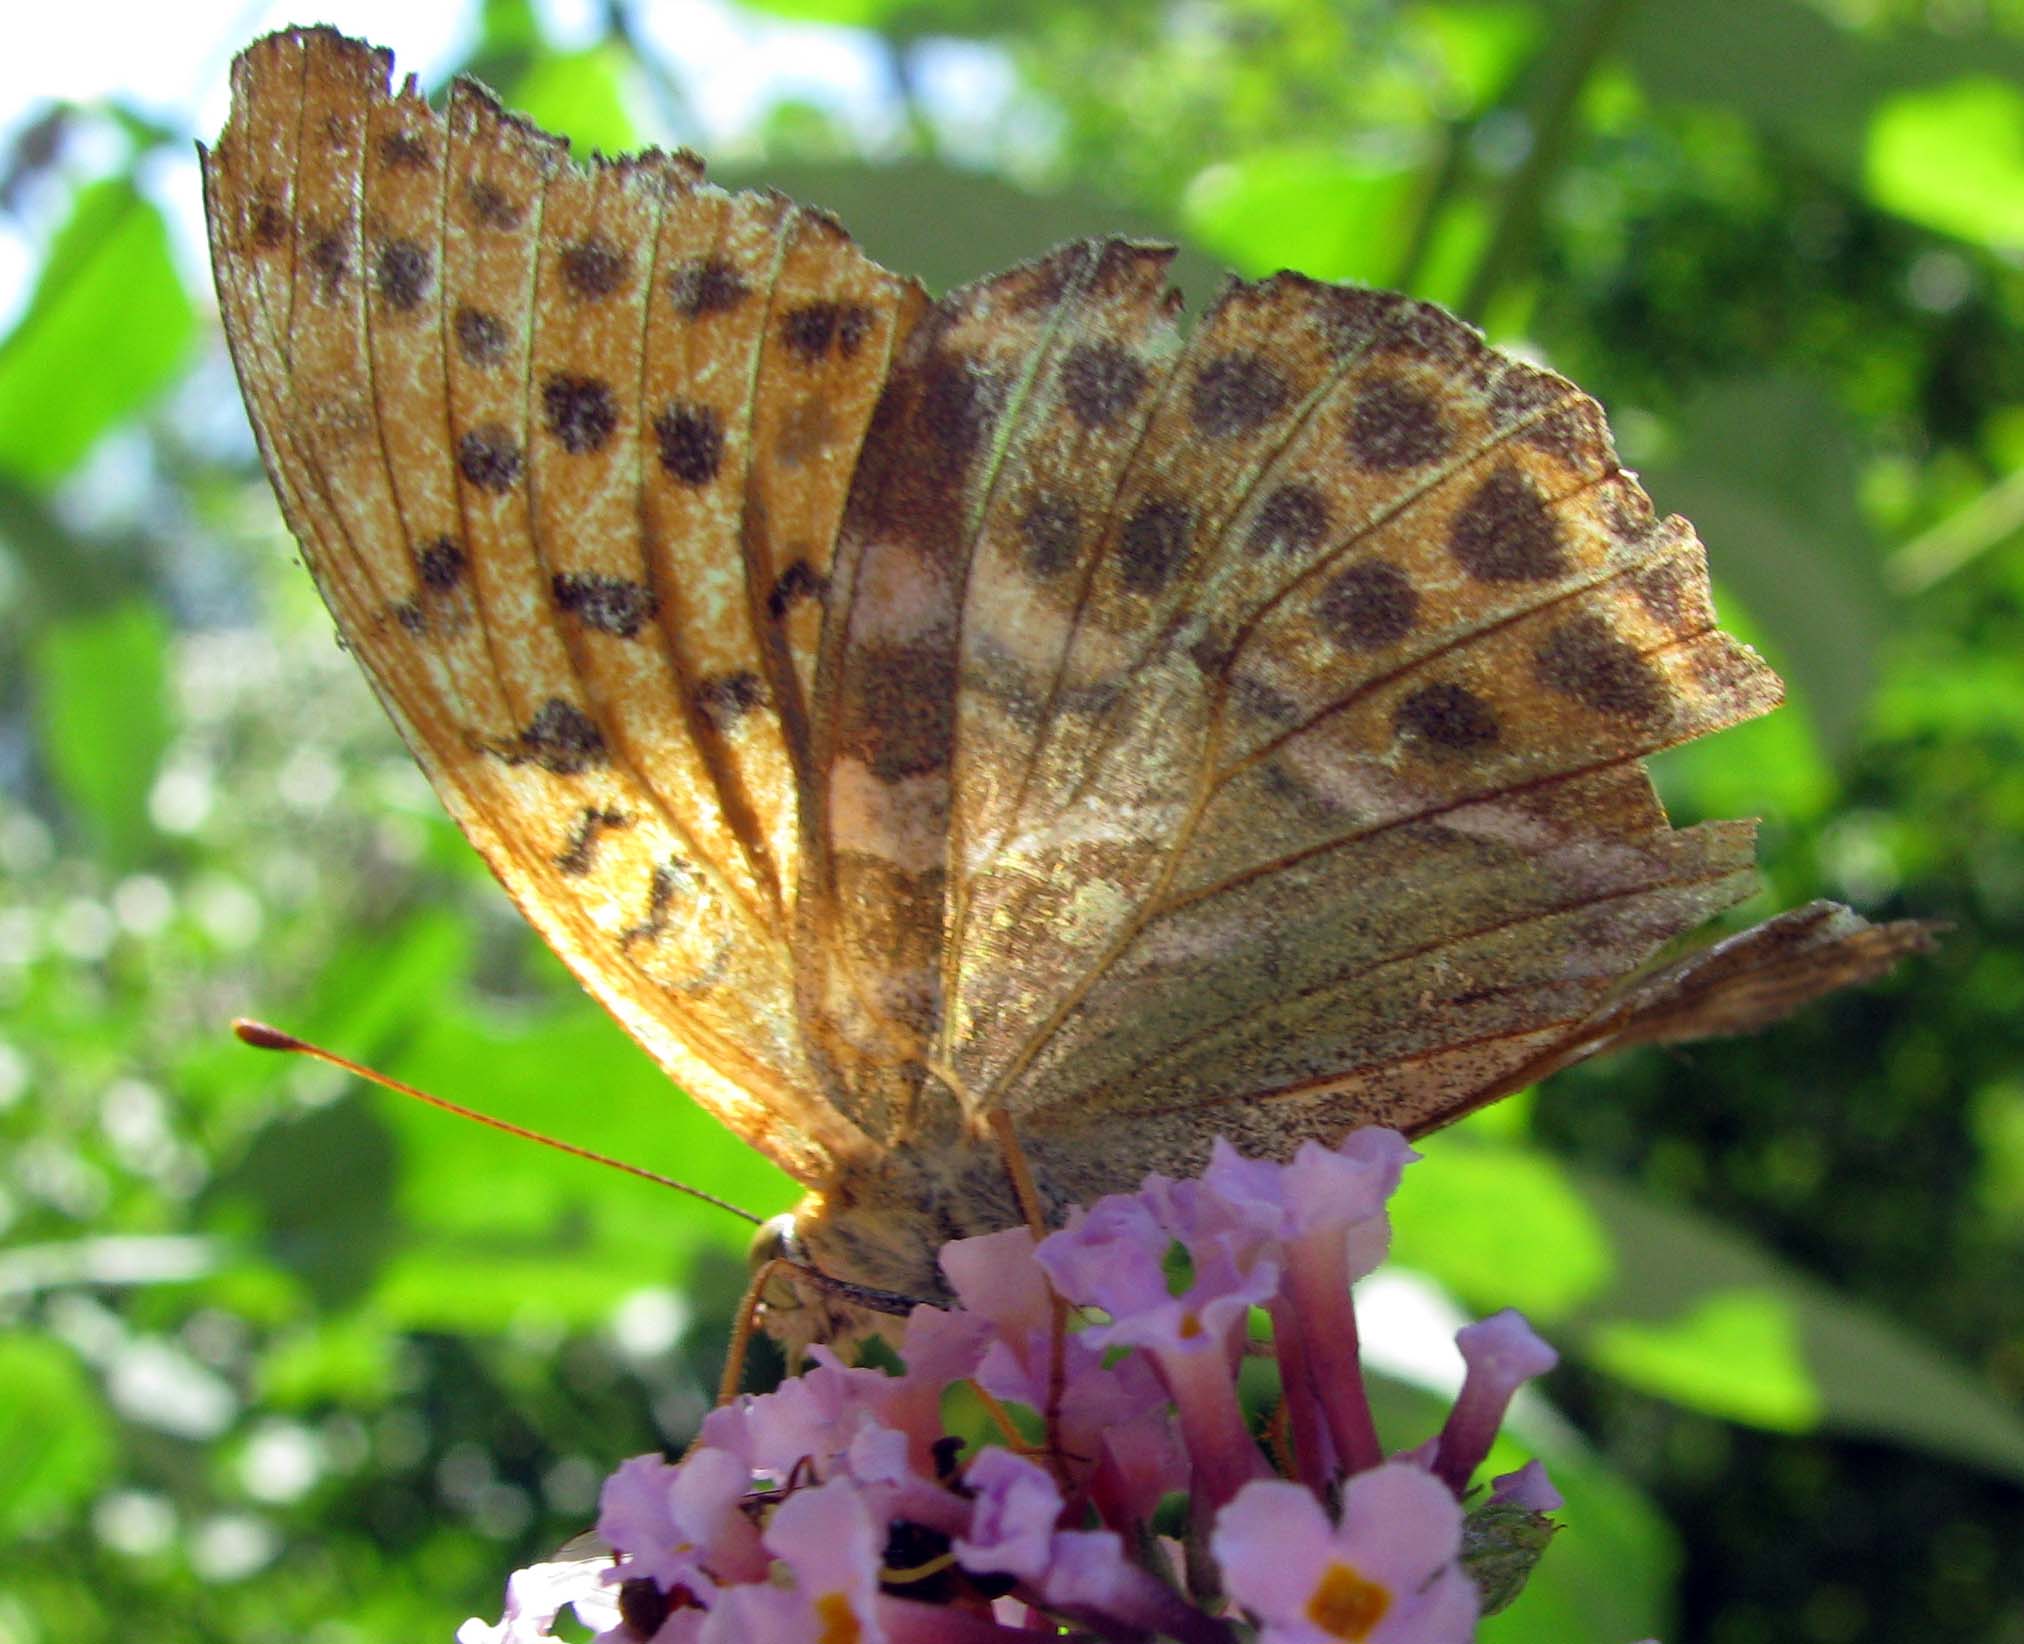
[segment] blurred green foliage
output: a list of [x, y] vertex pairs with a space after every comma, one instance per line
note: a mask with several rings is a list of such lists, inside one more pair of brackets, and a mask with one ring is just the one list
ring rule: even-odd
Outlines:
[[[1181, 238], [1180, 278], [1198, 307], [1217, 264], [1398, 284], [1448, 303], [1596, 391], [1661, 505], [1690, 513], [1709, 540], [1727, 617], [1789, 676], [1791, 709], [1662, 761], [1661, 782], [1682, 817], [1762, 813], [1773, 894], [1955, 920], [1946, 949], [1873, 994], [1834, 1001], [1763, 1040], [1580, 1070], [1434, 1141], [1400, 1197], [1396, 1257], [1472, 1309], [1523, 1305], [1570, 1355], [1517, 1435], [1549, 1458], [1571, 1504], [1531, 1593], [1485, 1629], [1496, 1640], [2024, 1640], [2024, 526], [2024, 9], [2013, 0], [1115, 0], [1102, 7], [936, 0], [778, 0], [769, 13], [863, 30], [891, 88], [891, 133], [872, 137], [819, 103], [776, 96], [718, 170], [836, 208], [882, 259], [946, 286], [1076, 234], [1114, 228]], [[1, 202], [42, 262], [0, 360], [0, 1641], [445, 1638], [467, 1609], [494, 1614], [503, 1573], [581, 1529], [616, 1458], [683, 1442], [706, 1403], [741, 1270], [734, 1222], [229, 1041], [222, 1024], [250, 1009], [484, 1110], [668, 1170], [763, 1212], [788, 1203], [790, 1185], [692, 1112], [532, 941], [429, 796], [328, 627], [280, 529], [195, 272], [175, 261], [156, 183], [196, 133], [109, 106], [24, 125]], [[582, 149], [694, 137], [692, 86], [624, 5], [606, 7], [601, 38], [553, 47], [534, 11], [501, 0], [479, 14], [470, 66]], [[1008, 88], [985, 122], [932, 91], [951, 41], [988, 55]], [[1400, 1445], [1422, 1436], [1427, 1406], [1400, 1382], [1382, 1414]]]

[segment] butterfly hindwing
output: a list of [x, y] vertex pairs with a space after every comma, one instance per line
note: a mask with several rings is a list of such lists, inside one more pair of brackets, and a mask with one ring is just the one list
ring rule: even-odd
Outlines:
[[[915, 1016], [937, 1026], [930, 1056], [966, 1100], [1009, 1108], [1040, 1155], [1101, 1160], [1186, 1162], [1217, 1129], [1274, 1150], [1367, 1121], [1422, 1129], [1470, 1106], [1596, 1011], [1655, 952], [1754, 887], [1747, 825], [1671, 830], [1642, 770], [1641, 756], [1767, 710], [1779, 699], [1775, 675], [1714, 627], [1703, 550], [1681, 520], [1660, 521], [1615, 459], [1595, 406], [1558, 378], [1509, 360], [1427, 305], [1284, 277], [1230, 290], [1176, 354], [1170, 303], [1057, 303], [1006, 376], [1022, 384], [981, 483], [936, 575], [939, 643], [962, 659], [939, 769], [955, 772], [941, 861], [917, 838], [923, 892], [917, 951], [943, 944], [939, 991], [921, 982]], [[1047, 264], [1100, 267], [1138, 253], [1118, 242], [1058, 252]], [[864, 490], [867, 536], [888, 524]], [[880, 596], [904, 609], [911, 583]]]

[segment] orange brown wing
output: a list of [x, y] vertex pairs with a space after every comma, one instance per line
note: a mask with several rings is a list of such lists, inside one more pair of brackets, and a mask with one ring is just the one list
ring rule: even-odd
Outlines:
[[832, 544], [857, 450], [892, 357], [922, 307], [920, 290], [867, 262], [830, 219], [771, 195], [731, 195], [703, 184], [699, 162], [679, 153], [572, 166], [564, 148], [461, 80], [438, 115], [410, 83], [392, 92], [388, 55], [320, 28], [272, 35], [234, 63], [232, 116], [203, 170], [221, 312], [270, 477], [337, 623], [439, 794], [531, 921], [591, 992], [697, 1099], [798, 1177], [817, 1181], [862, 1138], [824, 1101], [800, 1042], [786, 935], [798, 877], [809, 693]]

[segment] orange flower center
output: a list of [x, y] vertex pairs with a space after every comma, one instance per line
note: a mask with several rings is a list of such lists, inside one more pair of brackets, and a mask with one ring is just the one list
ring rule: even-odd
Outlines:
[[1390, 1591], [1367, 1580], [1351, 1566], [1337, 1562], [1328, 1565], [1307, 1604], [1306, 1617], [1328, 1637], [1352, 1641], [1365, 1639], [1384, 1617], [1391, 1605]]
[[859, 1621], [846, 1595], [840, 1592], [824, 1593], [815, 1600], [814, 1608], [821, 1625], [818, 1644], [858, 1644], [862, 1635]]

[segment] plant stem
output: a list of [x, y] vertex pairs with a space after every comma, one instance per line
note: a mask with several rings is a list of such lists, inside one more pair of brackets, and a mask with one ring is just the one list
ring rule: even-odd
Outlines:
[[1567, 147], [1579, 98], [1623, 17], [1636, 0], [1592, 0], [1560, 46], [1549, 42], [1541, 57], [1558, 52], [1558, 60], [1550, 65], [1533, 120], [1533, 142], [1527, 154], [1508, 181], [1491, 235], [1458, 309], [1462, 316], [1480, 324], [1492, 301], [1529, 253], [1544, 192]]

